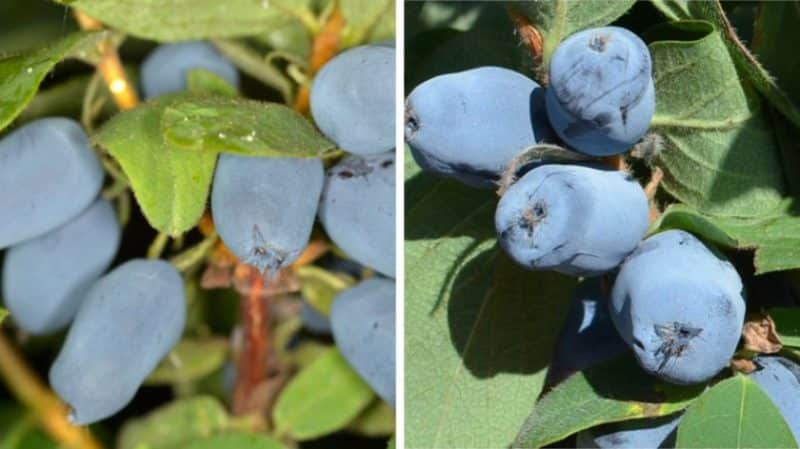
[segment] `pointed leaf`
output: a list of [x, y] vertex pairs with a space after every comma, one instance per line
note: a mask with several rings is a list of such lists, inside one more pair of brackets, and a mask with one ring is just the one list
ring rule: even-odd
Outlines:
[[190, 382], [207, 376], [218, 370], [224, 365], [228, 352], [228, 344], [224, 339], [216, 338], [196, 339], [182, 340], [147, 378], [144, 384], [151, 385], [158, 385]]
[[337, 349], [329, 349], [325, 354], [320, 356], [293, 378], [280, 395], [273, 411], [273, 417], [277, 434], [288, 436], [299, 441], [316, 438], [342, 429], [365, 409], [375, 396], [371, 390], [350, 367]]
[[305, 265], [297, 269], [296, 272], [301, 283], [301, 293], [304, 299], [317, 311], [327, 316], [330, 314], [330, 308], [334, 298], [339, 292], [355, 285], [357, 280], [343, 273], [336, 273], [328, 271], [322, 268], [311, 265]]
[[73, 56], [79, 56], [81, 52], [88, 52], [97, 41], [106, 34], [102, 32], [77, 32], [66, 36], [49, 46], [0, 59], [0, 130], [6, 127], [25, 107], [33, 98], [43, 80], [56, 64], [66, 58]]
[[347, 426], [347, 431], [370, 437], [383, 437], [392, 435], [395, 429], [395, 410], [385, 402], [376, 398], [366, 410]]
[[574, 374], [543, 396], [536, 404], [532, 413], [525, 422], [513, 446], [538, 448], [560, 440], [574, 433], [600, 424], [638, 418], [664, 416], [683, 409], [698, 395], [703, 391], [704, 385], [684, 387], [669, 384], [658, 380], [642, 371], [632, 356], [625, 356], [593, 367], [585, 371]]
[[216, 0], [56, 0], [61, 3], [77, 9], [98, 20], [127, 33], [141, 38], [159, 41], [175, 41], [221, 37], [245, 36], [259, 33], [285, 21], [287, 16], [294, 16], [296, 8], [292, 5], [301, 2], [297, 0], [227, 0], [222, 4]]
[[723, 381], [707, 391], [688, 407], [679, 425], [676, 444], [676, 448], [797, 448], [797, 444], [789, 427], [778, 409], [758, 385], [746, 376], [740, 374]]
[[135, 449], [144, 445], [150, 449], [173, 449], [177, 446], [187, 443], [201, 437], [206, 437], [222, 430], [228, 426], [229, 418], [225, 408], [215, 398], [199, 396], [175, 401], [165, 406], [160, 407], [144, 417], [128, 421], [122, 429], [119, 438], [118, 449]]

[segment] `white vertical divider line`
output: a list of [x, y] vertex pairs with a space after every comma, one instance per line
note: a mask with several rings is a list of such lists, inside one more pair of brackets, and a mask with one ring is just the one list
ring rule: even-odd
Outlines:
[[404, 6], [405, 0], [395, 0], [395, 14], [396, 18], [395, 33], [396, 61], [395, 85], [396, 109], [396, 143], [395, 147], [396, 157], [396, 266], [396, 405], [395, 440], [397, 449], [405, 449], [405, 403], [404, 388], [405, 384], [404, 355], [404, 328], [405, 293], [404, 238], [405, 234], [404, 167], [404, 100], [405, 96], [404, 87], [405, 49]]

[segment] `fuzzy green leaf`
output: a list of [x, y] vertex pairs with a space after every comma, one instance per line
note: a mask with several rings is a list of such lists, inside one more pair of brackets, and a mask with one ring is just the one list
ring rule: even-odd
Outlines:
[[704, 393], [688, 407], [679, 425], [676, 444], [676, 448], [797, 448], [797, 444], [791, 431], [781, 413], [759, 386], [749, 378], [739, 374], [732, 378], [722, 381]]
[[291, 380], [280, 395], [273, 411], [273, 417], [277, 434], [286, 435], [298, 441], [308, 440], [332, 433], [345, 427], [366, 408], [375, 396], [372, 391], [350, 367], [337, 349], [332, 348], [316, 359]]
[[306, 5], [306, 1], [290, 0], [227, 0], [223, 2], [212, 0], [55, 0], [81, 11], [94, 18], [126, 33], [142, 38], [165, 42], [222, 37], [246, 36], [259, 33], [285, 21], [287, 16], [295, 16], [297, 9], [296, 4]]
[[221, 368], [225, 362], [228, 351], [228, 344], [224, 339], [214, 338], [207, 339], [194, 339], [181, 341], [149, 376], [145, 382], [148, 385], [155, 385], [183, 383], [200, 379], [211, 374]]
[[178, 446], [188, 443], [198, 438], [207, 437], [226, 428], [229, 423], [229, 417], [223, 405], [215, 398], [199, 396], [190, 398], [178, 400], [154, 410], [145, 417], [128, 421], [121, 430], [118, 442], [118, 449], [133, 449], [144, 446], [150, 449], [173, 449]]
[[704, 385], [683, 387], [662, 382], [643, 372], [632, 356], [625, 356], [572, 375], [539, 400], [532, 413], [525, 422], [513, 446], [538, 448], [560, 440], [574, 433], [600, 424], [638, 418], [664, 416], [683, 409], [698, 395], [703, 391]]
[[107, 34], [103, 32], [76, 32], [68, 35], [46, 47], [6, 57], [0, 59], [0, 130], [6, 127], [25, 107], [32, 100], [38, 89], [41, 82], [57, 63], [68, 57], [78, 57], [91, 51], [98, 40]]

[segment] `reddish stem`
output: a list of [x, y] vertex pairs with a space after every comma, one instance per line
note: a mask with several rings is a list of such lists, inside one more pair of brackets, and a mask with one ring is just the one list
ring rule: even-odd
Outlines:
[[264, 278], [258, 270], [247, 267], [247, 277], [250, 288], [242, 292], [240, 310], [244, 332], [243, 347], [238, 360], [238, 374], [233, 397], [232, 410], [235, 415], [242, 415], [258, 411], [252, 409], [258, 404], [249, 400], [258, 386], [266, 379], [268, 347], [270, 342], [269, 335], [269, 312], [268, 297], [264, 293]]

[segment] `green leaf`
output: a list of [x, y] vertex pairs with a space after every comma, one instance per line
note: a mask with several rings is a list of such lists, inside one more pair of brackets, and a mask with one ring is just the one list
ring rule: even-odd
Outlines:
[[188, 150], [171, 146], [161, 138], [161, 117], [164, 107], [180, 97], [163, 95], [128, 111], [122, 112], [107, 122], [93, 140], [107, 150], [119, 163], [128, 178], [137, 201], [151, 226], [160, 231], [175, 236], [191, 228], [198, 222], [204, 211], [215, 164], [217, 152]]
[[299, 157], [319, 157], [334, 149], [335, 145], [320, 134], [307, 119], [290, 108], [276, 103], [265, 103], [247, 99], [223, 97], [197, 97], [171, 102], [164, 106], [161, 121], [161, 131], [167, 144], [177, 148], [260, 156]]
[[347, 426], [346, 430], [352, 432], [369, 437], [383, 437], [392, 435], [395, 429], [395, 410], [385, 402], [377, 398], [366, 410]]
[[[364, 43], [376, 25], [382, 22], [386, 26], [386, 21], [381, 19], [385, 17], [394, 17], [395, 2], [392, 0], [340, 0], [339, 5], [345, 24], [341, 36], [342, 46], [349, 47]], [[381, 31], [385, 36], [390, 37], [394, 35], [394, 28], [392, 24], [392, 29]], [[390, 21], [393, 24], [394, 20]]]
[[182, 340], [148, 377], [144, 384], [153, 385], [184, 383], [200, 379], [211, 374], [219, 369], [224, 365], [228, 352], [228, 345], [225, 339], [214, 338], [200, 339]]
[[284, 446], [276, 440], [266, 436], [262, 435], [231, 431], [212, 436], [208, 438], [197, 440], [175, 449], [284, 449]]
[[[689, 2], [689, 8], [693, 16], [707, 20], [714, 24], [722, 33], [725, 43], [737, 66], [749, 79], [757, 90], [766, 97], [769, 102], [797, 127], [800, 127], [800, 110], [783, 91], [775, 80], [750, 52], [746, 45], [739, 40], [734, 29], [729, 22], [719, 1], [713, 1]], [[782, 28], [794, 34], [772, 38], [767, 34], [761, 36], [768, 40], [763, 45], [772, 45], [779, 54], [772, 56], [765, 46], [761, 47], [761, 54], [770, 54], [766, 57], [772, 63], [776, 57], [785, 60], [790, 71], [795, 70], [796, 58], [787, 58], [785, 54], [794, 52], [793, 47], [785, 47], [791, 44], [793, 36], [797, 36], [797, 26], [786, 26]], [[795, 11], [785, 10], [771, 10], [766, 13], [770, 19], [760, 18], [767, 22], [768, 26], [778, 26], [773, 20], [786, 20], [791, 24], [798, 17], [797, 4], [787, 2], [787, 7], [793, 7]], [[782, 73], [784, 81], [797, 83], [796, 74]], [[780, 45], [775, 41], [778, 39], [787, 39]], [[794, 80], [786, 80], [787, 77], [794, 77]], [[792, 87], [791, 83], [786, 87]]]
[[226, 0], [224, 4], [214, 0], [55, 0], [60, 3], [73, 7], [100, 21], [129, 34], [142, 38], [165, 42], [220, 37], [246, 36], [260, 33], [271, 27], [285, 22], [287, 16], [294, 16], [296, 8], [290, 6], [298, 0]]
[[0, 59], [0, 130], [6, 127], [25, 107], [33, 98], [41, 82], [57, 63], [69, 57], [74, 57], [89, 51], [107, 33], [101, 32], [79, 32], [70, 34], [47, 47], [25, 52]]
[[191, 69], [187, 74], [187, 90], [193, 94], [206, 94], [235, 97], [238, 94], [236, 88], [227, 82], [224, 78], [213, 72], [202, 69]]
[[543, 43], [543, 69], [545, 73], [551, 56], [558, 44], [565, 38], [578, 31], [588, 28], [603, 26], [609, 24], [621, 16], [633, 6], [636, 0], [552, 0], [550, 1], [529, 1], [514, 6], [521, 10], [538, 30], [542, 37]]
[[703, 392], [704, 385], [682, 387], [659, 381], [642, 370], [633, 357], [628, 355], [593, 367], [585, 371], [574, 374], [541, 398], [522, 427], [513, 446], [538, 448], [560, 440], [574, 433], [600, 424], [639, 418], [665, 416], [685, 408], [693, 398]]
[[395, 449], [396, 445], [396, 435], [393, 435], [390, 439], [387, 445], [387, 449]]
[[796, 0], [780, 2], [765, 2], [757, 7], [758, 15], [756, 19], [756, 38], [753, 43], [755, 52], [758, 58], [764, 66], [788, 95], [793, 99], [796, 105], [800, 105], [800, 60], [795, 57], [787, 57], [795, 52], [794, 43], [800, 42], [800, 29], [797, 25], [800, 21], [800, 2]]
[[762, 216], [749, 218], [729, 217], [713, 217], [691, 207], [678, 204], [670, 206], [654, 224], [653, 228], [658, 230], [675, 229], [684, 229], [722, 246], [743, 249], [755, 249], [755, 274], [792, 269], [800, 267], [800, 237], [800, 220], [793, 214], [788, 199], [783, 208]]
[[0, 323], [2, 323], [4, 319], [8, 316], [8, 312], [6, 309], [2, 308], [0, 308]]
[[158, 408], [143, 418], [134, 419], [127, 422], [122, 428], [118, 442], [118, 449], [135, 449], [141, 446], [145, 446], [149, 449], [171, 449], [199, 438], [207, 437], [224, 429], [229, 425], [229, 416], [222, 404], [214, 398], [200, 396], [175, 401], [165, 406]]
[[317, 311], [327, 316], [330, 314], [330, 308], [334, 298], [339, 292], [355, 285], [357, 281], [352, 277], [343, 273], [335, 273], [313, 265], [307, 265], [299, 268], [296, 271], [301, 284], [301, 294], [306, 301]]
[[653, 58], [657, 105], [652, 124], [656, 145], [661, 146], [655, 163], [665, 172], [661, 186], [685, 205], [671, 207], [656, 225], [656, 229], [686, 226], [704, 237], [729, 247], [755, 250], [757, 273], [800, 266], [799, 242], [791, 231], [800, 228], [800, 221], [791, 209], [791, 200], [787, 199], [780, 152], [774, 131], [757, 96], [743, 85], [723, 39], [710, 23], [701, 21], [684, 21], [666, 24], [650, 31], [649, 38], [657, 40], [650, 45]]
[[773, 308], [768, 311], [769, 316], [773, 319], [778, 334], [782, 341], [783, 345], [796, 348], [800, 348], [800, 309], [794, 308]]
[[670, 20], [679, 20], [692, 18], [688, 8], [689, 0], [651, 0], [653, 4], [657, 8]]
[[281, 393], [273, 411], [273, 417], [277, 435], [284, 435], [299, 441], [316, 438], [342, 429], [365, 409], [375, 396], [371, 390], [349, 366], [337, 349], [332, 348], [315, 360], [292, 379]]
[[681, 448], [796, 448], [797, 444], [791, 431], [781, 413], [761, 388], [746, 376], [738, 374], [734, 377], [723, 381], [707, 391], [688, 407], [678, 428], [676, 447]]
[[546, 371], [575, 280], [558, 274], [526, 271], [508, 259], [496, 244], [493, 220], [496, 198], [492, 192], [472, 189], [457, 182], [422, 173], [407, 153], [406, 168], [405, 318], [406, 326], [405, 360], [406, 428], [415, 430], [406, 434], [406, 447], [505, 447], [511, 442], [542, 389]]
[[130, 181], [132, 189], [145, 217], [154, 228], [173, 236], [192, 228], [199, 220], [205, 210], [208, 193], [218, 152], [234, 152], [257, 156], [313, 157], [324, 154], [334, 146], [319, 134], [306, 119], [285, 106], [229, 97], [198, 97], [183, 93], [158, 97], [133, 109], [118, 114], [106, 123], [94, 137], [94, 141], [106, 149], [117, 160]]

